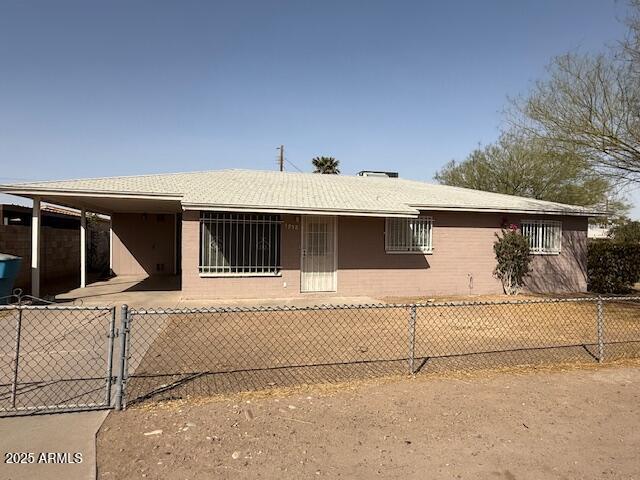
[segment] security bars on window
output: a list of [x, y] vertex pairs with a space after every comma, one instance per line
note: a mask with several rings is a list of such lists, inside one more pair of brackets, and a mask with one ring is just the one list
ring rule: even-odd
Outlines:
[[224, 276], [278, 275], [281, 267], [280, 260], [281, 219], [278, 215], [258, 214], [241, 214], [206, 212], [201, 212], [200, 221], [200, 260], [199, 271], [201, 275]]
[[523, 220], [521, 223], [521, 228], [522, 234], [529, 240], [530, 253], [537, 254], [558, 254], [561, 250], [562, 226], [561, 221], [539, 220]]
[[432, 241], [433, 219], [430, 217], [423, 217], [419, 218], [387, 218], [385, 228], [385, 250], [389, 253], [430, 253], [432, 250]]

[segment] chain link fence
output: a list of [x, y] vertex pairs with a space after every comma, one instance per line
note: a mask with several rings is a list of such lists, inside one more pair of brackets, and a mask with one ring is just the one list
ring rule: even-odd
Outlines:
[[115, 326], [115, 308], [50, 305], [0, 305], [0, 416], [107, 408], [123, 408], [127, 402], [226, 393], [408, 373], [413, 374], [576, 362], [598, 362], [640, 356], [640, 297], [575, 298], [511, 301], [408, 304], [343, 305], [296, 307], [212, 308], [171, 310], [122, 308], [119, 333]]
[[123, 403], [148, 399], [182, 398], [191, 395], [206, 395], [321, 382], [347, 381], [352, 379], [411, 372], [418, 373], [582, 361], [593, 362], [640, 355], [640, 297], [579, 298], [512, 301], [410, 304], [340, 305], [302, 307], [209, 308], [174, 310], [124, 310], [122, 348], [124, 352], [121, 396]]
[[113, 373], [113, 343], [115, 335], [115, 308], [48, 305], [0, 305], [0, 416], [107, 408], [112, 404], [111, 398], [115, 379]]

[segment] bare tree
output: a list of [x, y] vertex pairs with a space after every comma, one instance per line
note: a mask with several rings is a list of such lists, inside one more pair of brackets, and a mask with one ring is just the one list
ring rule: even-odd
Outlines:
[[568, 54], [554, 59], [549, 69], [549, 78], [538, 82], [528, 97], [515, 102], [517, 112], [521, 114], [514, 122], [523, 132], [548, 142], [552, 147], [578, 153], [590, 162], [598, 171], [625, 181], [640, 182], [640, 77], [634, 74], [632, 64], [618, 61], [608, 56], [591, 56]]
[[548, 78], [537, 82], [528, 97], [513, 100], [511, 122], [525, 134], [545, 141], [553, 148], [575, 152], [587, 159], [594, 168], [601, 173], [612, 176], [618, 181], [640, 183], [640, 0], [632, 0], [634, 14], [628, 19], [629, 33], [620, 48], [607, 54], [593, 55], [567, 54], [554, 58], [548, 69]]
[[627, 20], [629, 31], [626, 38], [622, 43], [623, 58], [626, 58], [631, 64], [636, 74], [640, 74], [640, 0], [630, 0], [629, 4], [632, 8], [632, 13]]

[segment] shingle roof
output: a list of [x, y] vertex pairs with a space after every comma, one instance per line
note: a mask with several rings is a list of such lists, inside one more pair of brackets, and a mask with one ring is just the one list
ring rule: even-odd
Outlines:
[[111, 194], [164, 196], [179, 197], [185, 208], [253, 208], [261, 210], [283, 210], [381, 214], [415, 215], [420, 210], [450, 210], [549, 213], [576, 215], [588, 215], [600, 213], [592, 209], [520, 197], [396, 178], [367, 177], [247, 170], [219, 170], [213, 171], [121, 177], [113, 177], [59, 181], [26, 183], [0, 186], [0, 191], [21, 193], [30, 192], [58, 192], [92, 194]]

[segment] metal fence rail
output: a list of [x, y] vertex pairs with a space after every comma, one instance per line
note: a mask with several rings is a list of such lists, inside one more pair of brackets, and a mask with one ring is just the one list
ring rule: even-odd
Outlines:
[[107, 408], [112, 404], [113, 368], [113, 343], [115, 335], [115, 308], [102, 307], [66, 306], [54, 305], [0, 305], [0, 416]]
[[408, 304], [332, 305], [308, 307], [247, 307], [184, 309], [151, 309], [129, 310], [124, 306], [122, 349], [125, 353], [118, 398], [123, 403], [150, 398], [169, 398], [203, 394], [212, 394], [325, 381], [335, 381], [405, 372], [418, 373], [522, 365], [534, 365], [573, 361], [599, 362], [622, 357], [640, 355], [640, 297], [582, 297], [578, 298], [504, 301]]

